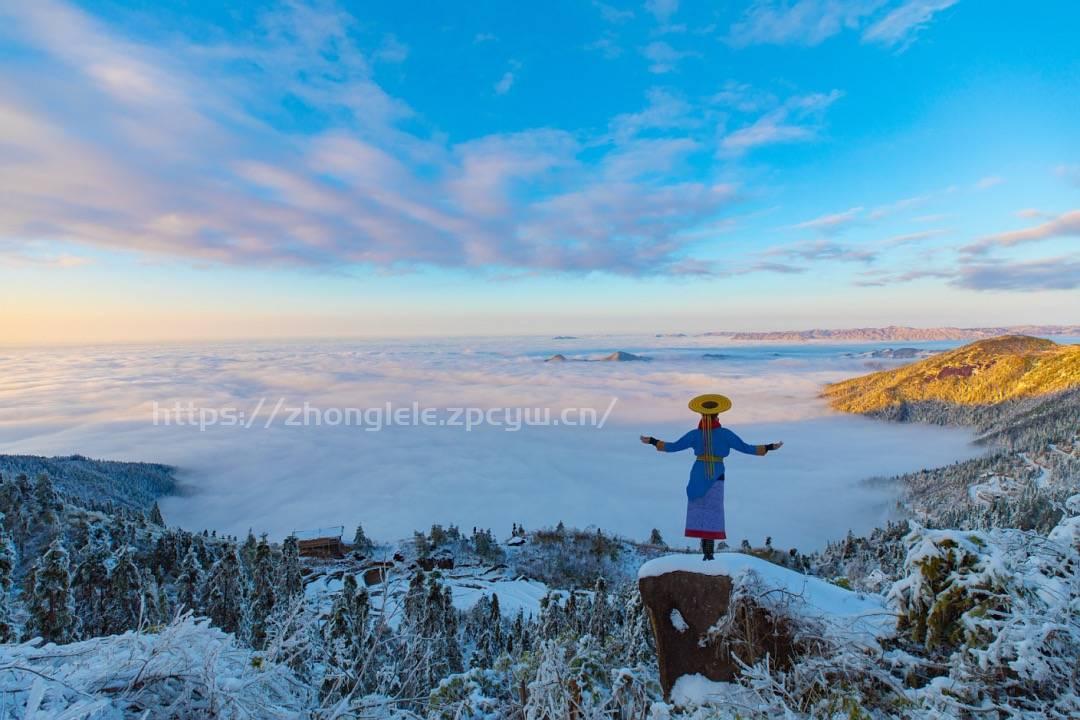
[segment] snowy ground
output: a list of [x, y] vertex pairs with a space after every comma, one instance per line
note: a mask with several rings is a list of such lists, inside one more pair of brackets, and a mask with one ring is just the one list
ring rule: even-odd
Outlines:
[[[520, 610], [527, 616], [539, 615], [541, 599], [550, 592], [548, 586], [538, 581], [510, 576], [505, 568], [486, 565], [468, 565], [441, 572], [442, 582], [451, 589], [454, 606], [461, 610], [469, 610], [483, 597], [498, 596], [500, 608], [504, 616], [512, 619]], [[363, 586], [362, 565], [346, 561], [320, 567], [306, 586], [305, 592], [309, 600], [325, 609], [329, 608], [335, 594], [342, 590], [344, 573], [357, 574], [359, 585]], [[409, 579], [409, 573], [406, 564], [387, 572], [386, 582], [367, 586], [375, 610], [385, 611], [388, 622], [396, 628]], [[565, 597], [565, 591], [558, 592]]]

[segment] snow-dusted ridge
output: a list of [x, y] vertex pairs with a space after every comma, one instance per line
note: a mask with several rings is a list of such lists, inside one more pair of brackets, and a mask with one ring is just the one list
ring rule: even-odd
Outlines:
[[816, 616], [833, 624], [839, 624], [878, 637], [891, 633], [896, 621], [896, 613], [888, 608], [884, 597], [874, 594], [853, 592], [818, 578], [805, 575], [747, 554], [732, 552], [721, 552], [711, 561], [704, 561], [696, 555], [669, 555], [646, 562], [639, 569], [638, 578], [656, 577], [675, 572], [683, 572], [711, 576], [729, 576], [736, 582], [745, 581], [750, 575], [766, 589], [780, 591], [787, 596], [798, 599], [797, 605], [802, 613]]

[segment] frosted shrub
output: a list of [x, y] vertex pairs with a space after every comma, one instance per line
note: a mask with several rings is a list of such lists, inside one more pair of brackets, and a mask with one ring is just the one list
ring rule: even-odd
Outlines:
[[928, 702], [944, 710], [969, 709], [1042, 712], [1051, 717], [1075, 717], [1080, 711], [1080, 542], [1080, 495], [1074, 495], [1065, 503], [1068, 514], [1045, 538], [1034, 533], [1008, 529], [970, 533], [914, 528], [908, 537], [907, 576], [895, 584], [890, 594], [900, 613], [899, 629], [910, 642], [932, 648], [940, 662], [923, 664], [923, 678], [908, 678], [917, 684], [929, 680], [921, 693]]
[[5, 695], [7, 709], [19, 717], [110, 718], [264, 718], [268, 720], [303, 717], [304, 709], [314, 704], [309, 689], [288, 669], [236, 644], [234, 637], [208, 625], [184, 615], [155, 634], [127, 633], [59, 646], [30, 643], [0, 647], [0, 689]]

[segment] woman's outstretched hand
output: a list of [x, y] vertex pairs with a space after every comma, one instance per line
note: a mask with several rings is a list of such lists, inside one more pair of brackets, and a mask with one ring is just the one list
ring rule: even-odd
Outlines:
[[653, 437], [649, 436], [642, 435], [641, 437], [640, 435], [640, 441], [644, 444], [652, 444]]
[[771, 443], [766, 446], [769, 451], [773, 451], [777, 450], [783, 446], [783, 441], [778, 441], [774, 443]]

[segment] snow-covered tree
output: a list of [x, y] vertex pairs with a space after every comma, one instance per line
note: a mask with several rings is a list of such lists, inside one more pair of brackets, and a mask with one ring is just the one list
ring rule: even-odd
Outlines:
[[203, 593], [203, 567], [199, 557], [198, 549], [194, 542], [185, 555], [180, 567], [176, 582], [176, 602], [180, 608], [198, 613], [201, 612], [201, 601]]
[[453, 606], [449, 588], [444, 589], [435, 575], [428, 576], [425, 583], [424, 573], [416, 572], [411, 580], [409, 589], [406, 595], [403, 633], [405, 642], [404, 667], [408, 674], [402, 690], [409, 697], [424, 697], [438, 681], [445, 676], [462, 670], [462, 660], [457, 635], [457, 611]]
[[70, 562], [68, 553], [58, 537], [35, 565], [32, 591], [27, 600], [29, 615], [27, 630], [31, 636], [39, 636], [49, 642], [66, 643], [74, 639], [76, 620], [71, 585]]
[[611, 630], [612, 616], [608, 596], [607, 585], [602, 577], [598, 577], [594, 586], [594, 595], [589, 610], [586, 626], [587, 633], [591, 635], [602, 644], [607, 638]]
[[133, 549], [125, 546], [116, 554], [114, 566], [110, 574], [106, 593], [104, 598], [102, 619], [104, 628], [104, 634], [117, 634], [133, 629], [137, 629], [143, 616], [144, 594], [144, 583], [143, 576], [135, 559]]
[[249, 591], [246, 575], [243, 571], [239, 553], [235, 546], [230, 545], [223, 553], [221, 557], [210, 569], [204, 584], [203, 609], [215, 626], [243, 637], [247, 628]]
[[108, 591], [109, 581], [109, 572], [107, 564], [110, 554], [106, 532], [100, 524], [94, 523], [88, 530], [87, 540], [78, 557], [73, 574], [73, 591], [75, 612], [79, 620], [80, 636], [85, 637], [92, 637], [106, 633], [104, 600]]
[[0, 528], [0, 643], [14, 642], [17, 634], [11, 619], [10, 594], [14, 581], [14, 574], [17, 562], [17, 551], [8, 531]]
[[264, 534], [257, 546], [253, 565], [252, 594], [250, 603], [251, 623], [251, 634], [250, 641], [253, 648], [263, 649], [267, 638], [267, 626], [276, 603], [277, 591], [275, 587], [277, 572], [270, 546]]
[[504, 643], [502, 628], [502, 617], [497, 594], [493, 594], [490, 599], [484, 598], [473, 608], [476, 638], [476, 646], [470, 662], [472, 667], [490, 668], [503, 651]]
[[619, 626], [616, 646], [619, 660], [623, 665], [631, 667], [642, 664], [652, 664], [655, 660], [654, 639], [647, 612], [642, 601], [641, 595], [636, 586], [629, 585], [622, 595], [622, 622]]
[[375, 667], [373, 663], [373, 640], [368, 621], [370, 611], [369, 600], [366, 589], [359, 587], [355, 575], [347, 574], [344, 578], [342, 591], [335, 599], [328, 618], [323, 628], [323, 639], [327, 666], [322, 688], [323, 697], [334, 700], [353, 694], [363, 695], [375, 690]]
[[298, 540], [293, 534], [285, 538], [282, 547], [281, 576], [281, 585], [284, 597], [290, 600], [299, 596], [303, 593], [303, 582], [300, 561]]
[[366, 556], [371, 554], [374, 549], [374, 543], [367, 537], [362, 526], [358, 524], [352, 542], [353, 551]]

